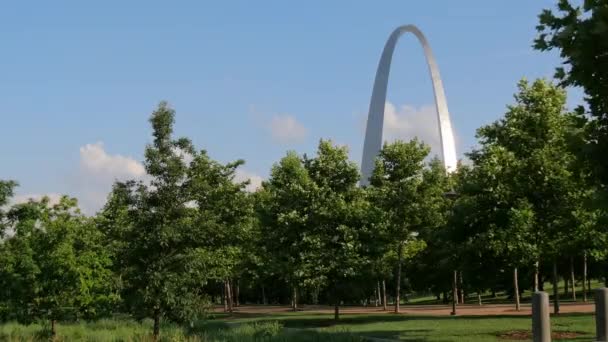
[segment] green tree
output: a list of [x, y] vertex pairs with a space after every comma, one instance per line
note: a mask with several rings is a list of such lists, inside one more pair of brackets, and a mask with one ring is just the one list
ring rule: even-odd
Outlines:
[[386, 246], [393, 249], [396, 261], [395, 312], [400, 312], [400, 297], [402, 277], [402, 269], [404, 261], [412, 258], [426, 247], [426, 243], [418, 237], [421, 232], [442, 224], [445, 214], [443, 204], [444, 194], [447, 189], [447, 181], [446, 172], [439, 161], [435, 159], [427, 169], [425, 162], [430, 150], [425, 144], [415, 139], [409, 142], [397, 141], [391, 144], [385, 144], [376, 161], [375, 169], [371, 179], [371, 199], [382, 211], [382, 219], [387, 229], [385, 231], [390, 237], [390, 243]]
[[121, 274], [124, 297], [127, 309], [139, 317], [151, 317], [154, 321], [153, 333], [156, 340], [160, 335], [160, 320], [164, 318], [175, 321], [187, 321], [202, 313], [208, 302], [204, 289], [206, 282], [212, 279], [227, 279], [232, 275], [241, 251], [238, 246], [251, 219], [251, 206], [243, 190], [246, 184], [233, 182], [236, 169], [243, 161], [223, 165], [210, 159], [205, 151], [197, 151], [187, 138], [174, 139], [172, 135], [175, 112], [163, 101], [151, 117], [154, 141], [145, 150], [145, 168], [150, 179], [148, 184], [133, 181], [116, 184], [107, 206], [102, 213], [104, 230], [109, 235], [108, 241], [118, 241], [110, 245], [116, 250], [116, 258], [123, 260]]
[[108, 311], [117, 298], [111, 282], [110, 257], [101, 243], [101, 234], [91, 222], [80, 213], [75, 199], [63, 196], [58, 204], [51, 206], [47, 197], [38, 202], [31, 202], [14, 206], [9, 214], [13, 223], [14, 234], [5, 241], [0, 256], [2, 279], [6, 282], [3, 287], [13, 318], [22, 319], [47, 318], [51, 323], [51, 335], [56, 336], [56, 321], [67, 317], [82, 316], [86, 318], [96, 317]]
[[[534, 263], [534, 288], [539, 289], [538, 268], [542, 260], [551, 262], [554, 266], [554, 282], [557, 278], [556, 265], [563, 246], [564, 236], [572, 227], [573, 215], [579, 203], [578, 199], [581, 192], [587, 190], [574, 173], [576, 159], [568, 146], [568, 133], [574, 125], [573, 116], [565, 111], [566, 94], [564, 90], [543, 80], [530, 83], [524, 80], [519, 83], [514, 105], [510, 105], [504, 118], [478, 130], [481, 148], [469, 154], [477, 170], [477, 200], [486, 205], [484, 209], [494, 211], [490, 218], [494, 227], [502, 232], [495, 232], [495, 238], [501, 239], [509, 245], [502, 247], [503, 251], [514, 250], [530, 256]], [[514, 265], [525, 260], [513, 260], [513, 253], [507, 253]], [[558, 311], [558, 301], [556, 300], [556, 311]]]
[[[531, 257], [537, 251], [531, 241], [535, 241], [532, 235], [533, 213], [527, 201], [519, 197], [518, 189], [512, 183], [515, 178], [519, 176], [519, 160], [502, 146], [490, 146], [474, 153], [472, 157], [473, 167], [461, 167], [459, 171], [456, 191], [460, 194], [456, 201], [454, 211], [450, 225], [453, 229], [451, 242], [460, 246], [462, 263], [475, 289], [479, 294], [483, 289], [502, 287], [497, 282], [497, 270], [513, 269], [513, 295], [516, 302], [516, 309], [519, 311], [518, 268], [537, 260]], [[496, 277], [487, 277], [493, 272]]]
[[[558, 0], [556, 11], [546, 9], [539, 15], [538, 36], [535, 41], [535, 48], [542, 51], [557, 49], [563, 61], [563, 66], [557, 68], [556, 77], [566, 86], [575, 86], [582, 87], [585, 93], [585, 99], [588, 105], [588, 121], [586, 125], [586, 148], [583, 155], [588, 158], [595, 176], [603, 185], [608, 184], [608, 162], [604, 156], [605, 151], [608, 150], [608, 87], [608, 3], [604, 0], [586, 0], [582, 2], [582, 6], [568, 0]], [[580, 108], [579, 113], [584, 113], [586, 109]]]
[[339, 307], [341, 298], [348, 290], [350, 283], [363, 267], [369, 266], [369, 259], [366, 254], [363, 237], [369, 235], [366, 231], [365, 216], [369, 211], [369, 204], [362, 189], [356, 186], [360, 177], [357, 165], [348, 159], [348, 148], [333, 145], [331, 141], [321, 140], [315, 158], [305, 158], [304, 163], [310, 178], [315, 185], [309, 215], [309, 223], [306, 228], [311, 239], [320, 245], [315, 251], [315, 262], [320, 275], [325, 276], [330, 293], [335, 309], [335, 319], [339, 320]]
[[260, 228], [263, 245], [270, 258], [268, 265], [276, 270], [292, 289], [292, 301], [293, 309], [297, 310], [297, 287], [309, 285], [315, 278], [323, 274], [316, 259], [322, 243], [317, 236], [310, 234], [310, 227], [309, 214], [311, 210], [312, 196], [315, 185], [310, 178], [308, 172], [299, 156], [294, 152], [290, 152], [273, 167], [269, 179], [263, 183], [263, 188], [257, 195], [257, 208], [260, 219]]

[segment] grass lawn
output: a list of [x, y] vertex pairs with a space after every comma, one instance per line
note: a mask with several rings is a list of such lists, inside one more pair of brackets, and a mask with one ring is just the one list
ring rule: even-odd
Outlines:
[[[496, 297], [492, 297], [490, 293], [482, 293], [482, 300], [484, 304], [498, 304], [513, 303], [513, 300], [508, 299], [506, 292], [497, 292]], [[415, 304], [419, 305], [424, 304], [442, 304], [441, 300], [438, 301], [434, 295], [410, 295], [407, 302], [403, 302], [406, 304]], [[572, 302], [571, 295], [565, 296], [564, 293], [564, 281], [560, 280], [558, 284], [560, 300], [566, 302]], [[521, 296], [520, 300], [523, 303], [531, 301], [532, 293], [529, 289], [526, 289]], [[552, 299], [553, 293], [553, 283], [544, 283], [544, 291], [548, 293]], [[591, 283], [591, 289], [594, 289], [604, 287], [604, 283], [601, 281], [593, 279]], [[582, 303], [582, 284], [579, 282], [576, 287], [577, 295], [577, 301]], [[477, 299], [476, 294], [468, 294], [466, 301], [468, 303], [477, 303]], [[593, 290], [590, 290], [588, 294], [588, 299], [592, 301], [593, 299]]]
[[[319, 331], [327, 334], [349, 332], [357, 335], [395, 340], [439, 342], [464, 341], [478, 342], [483, 341], [513, 341], [506, 336], [525, 338], [531, 331], [531, 317], [495, 316], [452, 317], [392, 315], [381, 314], [359, 315], [343, 315], [339, 324], [334, 324], [332, 316], [323, 314], [316, 315], [293, 313], [240, 319], [241, 322], [260, 320], [277, 320], [288, 328], [293, 328]], [[552, 317], [552, 331], [561, 333], [562, 338], [554, 338], [554, 341], [592, 341], [595, 330], [594, 316], [586, 314], [566, 314], [556, 317]], [[564, 336], [564, 332], [576, 333], [575, 336]]]
[[[286, 341], [298, 342], [319, 341], [341, 342], [354, 341], [365, 341], [365, 336], [390, 340], [440, 342], [465, 341], [475, 342], [486, 341], [497, 341], [530, 340], [531, 318], [524, 316], [465, 316], [461, 317], [439, 316], [420, 316], [381, 314], [357, 314], [343, 315], [338, 323], [333, 322], [333, 315], [299, 312], [265, 315], [243, 315], [228, 319], [222, 315], [210, 320], [196, 323], [190, 326], [182, 326], [174, 324], [163, 324], [161, 328], [161, 341], [221, 342]], [[116, 318], [92, 322], [64, 323], [58, 325], [58, 341], [89, 341], [108, 342], [129, 341], [138, 342], [151, 341], [152, 322], [148, 320], [140, 323], [126, 318]], [[560, 336], [554, 336], [554, 341], [593, 341], [595, 325], [593, 316], [588, 314], [563, 314], [552, 318], [552, 330]], [[0, 324], [0, 341], [49, 341], [48, 327], [40, 324], [24, 325], [13, 323]]]

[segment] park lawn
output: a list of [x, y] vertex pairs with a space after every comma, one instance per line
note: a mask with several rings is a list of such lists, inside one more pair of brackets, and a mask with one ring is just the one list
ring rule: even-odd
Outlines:
[[[364, 341], [363, 337], [374, 337], [390, 340], [440, 342], [465, 341], [477, 342], [486, 341], [511, 341], [500, 336], [513, 333], [529, 333], [531, 329], [531, 318], [523, 316], [465, 316], [461, 317], [378, 314], [355, 314], [343, 315], [338, 323], [333, 322], [333, 315], [298, 312], [266, 315], [246, 315], [229, 318], [220, 316], [215, 319], [199, 322], [191, 326], [182, 326], [174, 324], [163, 324], [161, 328], [161, 341], [223, 342], [284, 341], [304, 342], [311, 341], [331, 341], [335, 342]], [[149, 320], [139, 323], [127, 318], [115, 318], [92, 322], [62, 323], [58, 325], [58, 341], [95, 341], [104, 342], [151, 341], [152, 322]], [[576, 336], [553, 340], [556, 341], [592, 341], [594, 332], [594, 316], [587, 314], [565, 314], [552, 317], [553, 332], [577, 332]], [[0, 324], [0, 341], [48, 341], [48, 327], [39, 324], [23, 325], [15, 323]]]
[[[241, 321], [266, 320], [279, 320], [286, 328], [312, 330], [323, 332], [327, 334], [347, 332], [357, 335], [395, 340], [412, 341], [444, 342], [461, 341], [479, 342], [484, 341], [511, 341], [499, 336], [514, 332], [531, 332], [531, 317], [522, 316], [468, 316], [462, 317], [430, 316], [390, 315], [385, 314], [353, 315], [343, 315], [336, 325], [333, 321], [333, 315], [321, 314], [304, 314], [293, 313], [272, 315], [261, 317], [240, 319]], [[576, 332], [577, 336], [573, 338], [554, 339], [554, 341], [592, 341], [595, 330], [594, 316], [587, 314], [565, 314], [552, 317], [552, 331], [557, 332]]]
[[[442, 304], [441, 300], [437, 301], [436, 296], [427, 294], [423, 295], [410, 294], [407, 301], [402, 304], [414, 304], [418, 305], [425, 304]], [[496, 293], [496, 297], [492, 297], [490, 293], [488, 292], [482, 294], [482, 300], [484, 304], [504, 304], [513, 303], [513, 300], [509, 299], [506, 293], [501, 291]], [[569, 293], [568, 297], [564, 295], [564, 281], [560, 280], [558, 284], [560, 300], [564, 302], [573, 302]], [[588, 299], [592, 301], [593, 297], [592, 290], [603, 287], [605, 282], [593, 279], [591, 283], [591, 290], [588, 295]], [[532, 291], [528, 290], [525, 290], [520, 299], [522, 303], [531, 302]], [[576, 286], [577, 296], [577, 301], [582, 303], [582, 285], [579, 281]], [[544, 289], [552, 298], [553, 294], [553, 283], [548, 282], [544, 284]], [[476, 294], [469, 294], [466, 299], [466, 303], [477, 303], [477, 299]]]

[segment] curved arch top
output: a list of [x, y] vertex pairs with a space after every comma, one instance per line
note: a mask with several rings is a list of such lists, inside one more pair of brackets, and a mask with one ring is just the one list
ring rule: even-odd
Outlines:
[[415, 35], [423, 48], [432, 82], [437, 113], [441, 145], [442, 149], [441, 153], [443, 162], [448, 173], [456, 169], [457, 161], [454, 137], [443, 86], [438, 67], [431, 49], [426, 38], [420, 30], [414, 25], [404, 25], [394, 30], [385, 45], [377, 70], [370, 104], [363, 150], [362, 167], [362, 178], [360, 184], [363, 186], [368, 185], [375, 165], [375, 159], [382, 147], [383, 139], [382, 133], [384, 121], [384, 114], [387, 88], [392, 57], [397, 42], [404, 33], [411, 33]]

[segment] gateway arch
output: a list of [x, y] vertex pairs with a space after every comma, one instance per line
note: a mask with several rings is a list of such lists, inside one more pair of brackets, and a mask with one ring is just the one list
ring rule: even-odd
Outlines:
[[393, 31], [385, 45], [377, 70], [370, 104], [363, 150], [362, 164], [362, 178], [360, 184], [367, 187], [375, 165], [375, 159], [382, 147], [383, 139], [382, 135], [384, 120], [384, 114], [386, 98], [386, 93], [392, 57], [397, 42], [404, 33], [411, 33], [415, 35], [423, 48], [432, 81], [440, 136], [442, 160], [447, 172], [455, 171], [457, 165], [457, 161], [454, 137], [443, 86], [438, 67], [431, 49], [426, 38], [415, 25], [404, 25]]

